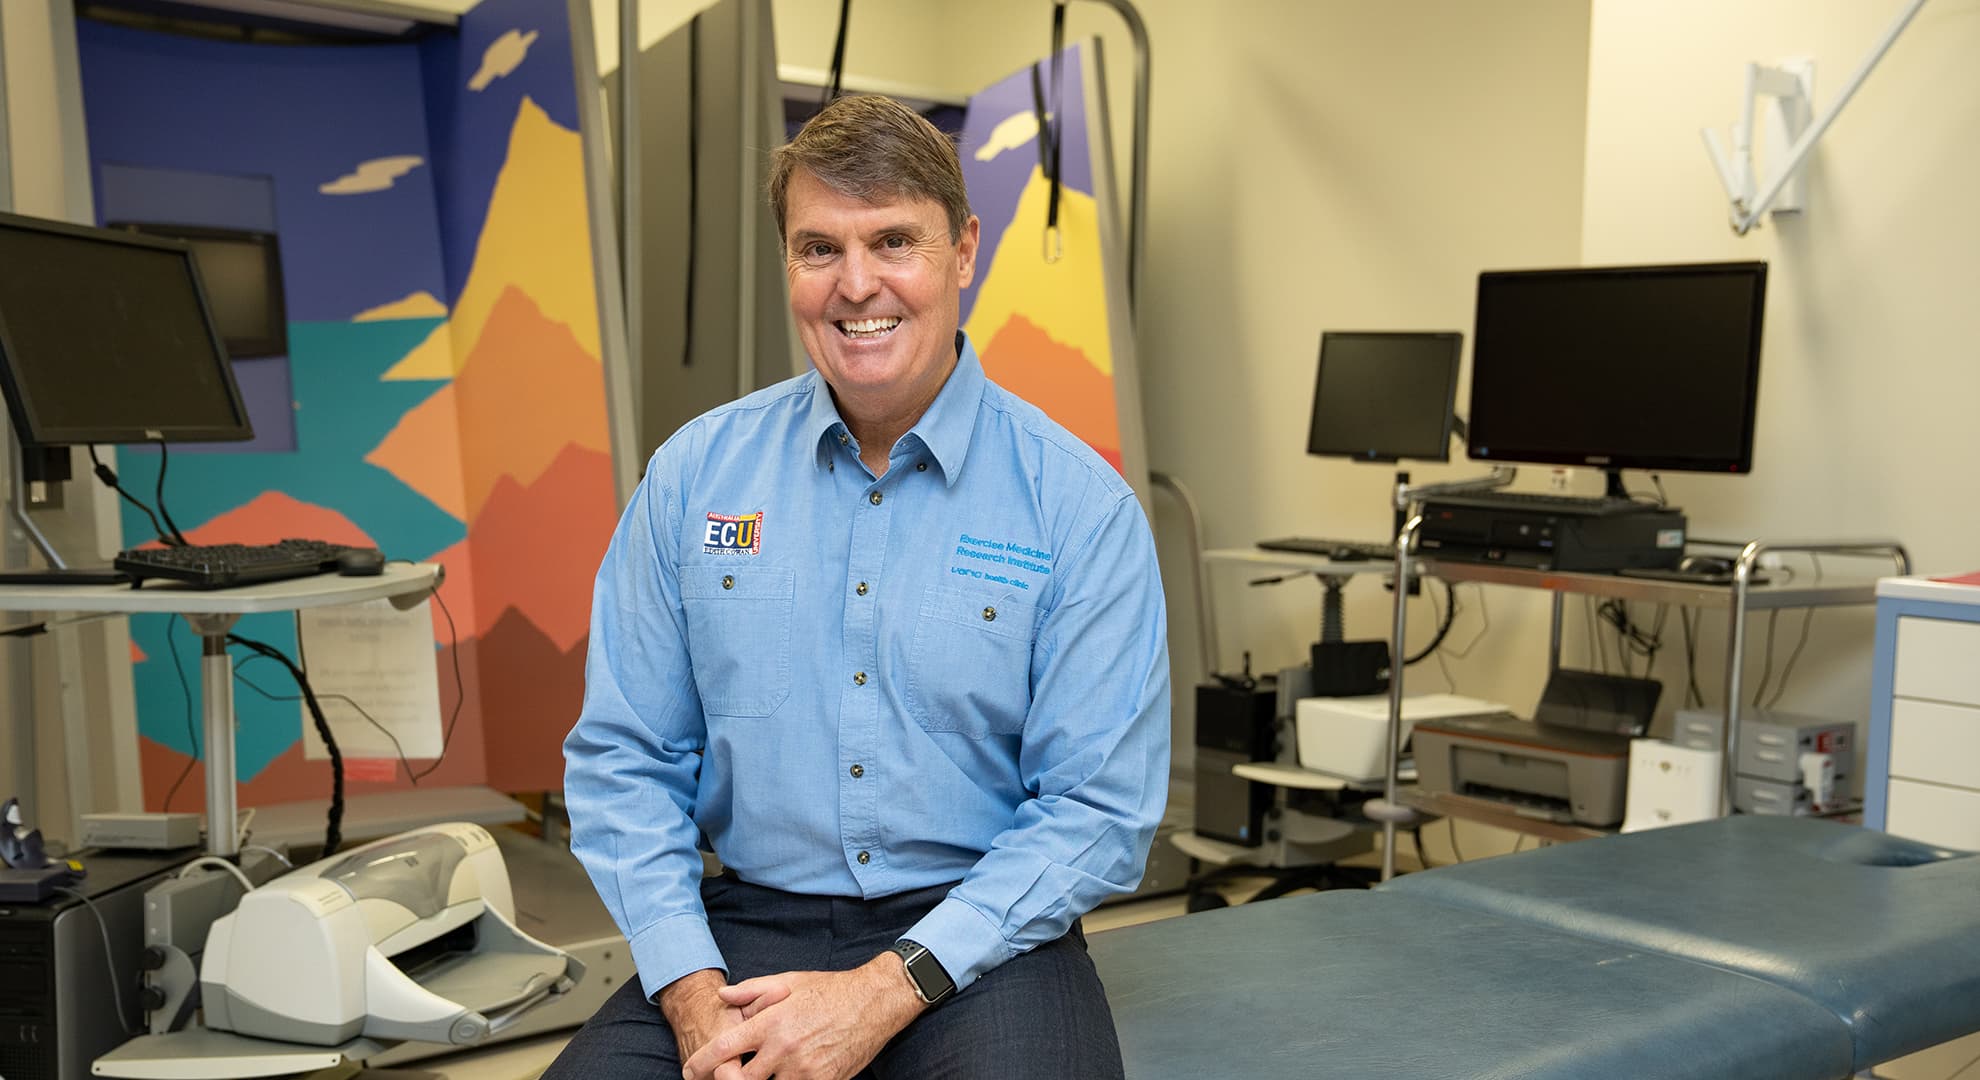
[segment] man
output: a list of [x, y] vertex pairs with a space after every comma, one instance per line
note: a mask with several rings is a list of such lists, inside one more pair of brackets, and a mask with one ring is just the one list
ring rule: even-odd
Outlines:
[[[1132, 491], [1106, 462], [1039, 411], [986, 381], [972, 344], [958, 331], [960, 292], [973, 279], [979, 238], [953, 145], [919, 115], [881, 96], [836, 100], [774, 156], [770, 193], [785, 251], [793, 314], [816, 370], [717, 409], [688, 424], [655, 453], [597, 575], [583, 712], [565, 745], [574, 848], [628, 939], [639, 974], [574, 1037], [550, 1077], [686, 1076], [692, 1078], [1120, 1076], [1122, 1068], [1110, 1014], [1075, 920], [1101, 900], [1136, 884], [1167, 792], [1169, 703], [1164, 609], [1150, 531]], [[701, 882], [700, 843], [718, 855], [726, 872]]]

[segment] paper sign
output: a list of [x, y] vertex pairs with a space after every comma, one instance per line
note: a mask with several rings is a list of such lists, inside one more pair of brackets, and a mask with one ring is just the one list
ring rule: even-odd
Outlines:
[[[432, 759], [440, 756], [443, 736], [438, 692], [437, 659], [427, 601], [402, 612], [383, 599], [354, 604], [301, 610], [298, 614], [298, 627], [308, 677], [344, 759]], [[328, 753], [305, 703], [300, 703], [305, 753], [307, 760], [327, 760]], [[372, 719], [368, 720], [350, 702], [356, 702]]]

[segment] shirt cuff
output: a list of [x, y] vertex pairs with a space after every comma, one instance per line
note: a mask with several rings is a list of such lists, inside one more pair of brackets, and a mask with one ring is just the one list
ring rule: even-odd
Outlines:
[[646, 999], [654, 1000], [659, 991], [684, 976], [699, 970], [713, 968], [727, 974], [726, 963], [710, 932], [704, 915], [683, 912], [664, 919], [646, 928], [628, 942]]
[[927, 948], [950, 976], [959, 992], [973, 983], [977, 978], [1017, 955], [1018, 951], [1006, 942], [999, 927], [971, 905], [951, 895], [945, 898], [902, 936]]

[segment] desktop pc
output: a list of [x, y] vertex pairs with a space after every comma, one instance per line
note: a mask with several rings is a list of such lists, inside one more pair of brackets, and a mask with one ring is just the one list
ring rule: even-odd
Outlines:
[[[125, 549], [110, 566], [70, 566], [39, 529], [27, 509], [29, 487], [70, 480], [70, 446], [156, 444], [161, 455], [169, 443], [249, 440], [254, 433], [193, 248], [185, 240], [0, 213], [0, 381], [19, 451], [15, 459], [13, 516], [49, 564], [46, 569], [0, 571], [0, 584], [100, 585], [163, 579], [195, 588], [219, 588], [319, 573], [376, 574], [384, 562], [377, 551], [298, 539], [271, 545], [189, 545], [160, 505], [159, 547]], [[99, 462], [94, 473], [135, 506], [144, 504], [117, 483], [114, 472]]]

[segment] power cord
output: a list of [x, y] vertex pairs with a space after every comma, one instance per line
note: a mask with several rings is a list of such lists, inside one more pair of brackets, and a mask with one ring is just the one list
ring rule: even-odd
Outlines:
[[277, 661], [287, 668], [300, 689], [319, 735], [325, 744], [332, 768], [332, 798], [326, 821], [325, 838], [322, 855], [327, 856], [335, 854], [341, 844], [341, 821], [344, 809], [344, 786], [345, 774], [342, 756], [319, 702], [307, 679], [306, 673], [278, 649], [265, 643], [244, 638], [235, 634], [227, 634], [226, 641]]
[[165, 478], [169, 461], [169, 454], [166, 441], [161, 437], [156, 440], [159, 452], [160, 460], [155, 493], [158, 512], [176, 545], [187, 546], [188, 542], [183, 534], [171, 517], [166, 507], [164, 495]]
[[169, 616], [165, 625], [165, 637], [172, 660], [172, 667], [180, 686], [185, 705], [185, 718], [190, 741], [191, 755], [186, 765], [167, 793], [161, 810], [168, 812], [176, 793], [201, 759], [201, 751], [198, 729], [194, 719], [194, 707], [189, 687], [173, 635], [173, 624], [182, 617], [175, 613]]
[[106, 965], [110, 975], [110, 985], [119, 1026], [126, 1036], [134, 1036], [136, 1033], [131, 1026], [122, 1000], [120, 978], [112, 951], [112, 944], [106, 920], [100, 909], [89, 896], [69, 886], [57, 885], [53, 890], [69, 895], [87, 906], [94, 917], [102, 939]]
[[[124, 500], [144, 513], [151, 523], [154, 533], [159, 541], [168, 546], [180, 546], [184, 540], [168, 533], [153, 510], [123, 487], [116, 473], [99, 459], [96, 445], [90, 444], [87, 448], [95, 476]], [[161, 458], [161, 477], [163, 471]]]

